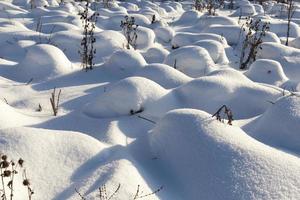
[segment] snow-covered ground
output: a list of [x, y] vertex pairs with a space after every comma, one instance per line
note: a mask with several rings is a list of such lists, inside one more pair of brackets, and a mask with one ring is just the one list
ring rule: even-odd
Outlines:
[[[293, 18], [290, 24], [289, 43], [285, 45], [287, 38], [287, 5], [266, 0], [263, 5], [245, 0], [236, 0], [232, 9], [228, 9], [229, 1], [216, 10], [216, 16], [208, 15], [206, 10], [198, 11], [193, 8], [194, 1], [169, 1], [121, 0], [111, 2], [108, 7], [101, 1], [91, 1], [87, 16], [98, 13], [94, 31], [95, 43], [94, 68], [86, 71], [82, 68], [81, 59], [83, 32], [82, 20], [78, 14], [84, 11], [86, 3], [72, 0], [0, 0], [0, 155], [5, 154], [16, 162], [20, 158], [25, 159], [26, 174], [34, 191], [33, 200], [71, 200], [80, 199], [78, 192], [88, 200], [99, 199], [99, 187], [105, 185], [108, 198], [121, 185], [112, 199], [213, 200], [300, 200], [300, 13], [300, 5], [296, 4]], [[244, 41], [248, 33], [246, 23], [248, 15], [254, 20], [269, 23], [269, 28], [256, 51], [256, 60], [250, 62], [245, 70], [238, 69]], [[137, 42], [127, 50], [127, 38], [121, 26], [127, 15], [135, 18]], [[27, 188], [22, 185], [22, 174], [20, 170], [14, 182], [14, 200], [28, 199]], [[231, 126], [225, 114], [221, 113], [219, 122], [214, 115], [223, 104], [231, 110], [234, 119]], [[57, 116], [53, 115], [50, 98], [55, 87], [56, 97], [61, 89]], [[4, 189], [8, 192], [9, 178], [4, 178]], [[0, 180], [0, 196], [4, 192]], [[135, 196], [139, 189], [139, 197]]]

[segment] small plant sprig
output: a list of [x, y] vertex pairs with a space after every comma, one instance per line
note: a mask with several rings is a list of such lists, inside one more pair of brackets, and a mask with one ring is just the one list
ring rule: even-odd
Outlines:
[[206, 8], [208, 12], [208, 15], [216, 15], [216, 9], [217, 9], [219, 5], [217, 1], [216, 3], [216, 0], [207, 0], [206, 4]]
[[260, 20], [253, 20], [252, 18], [248, 17], [246, 19], [246, 25], [245, 23], [246, 28], [242, 27], [243, 31], [247, 31], [245, 38], [243, 42], [240, 59], [240, 69], [246, 69], [251, 62], [255, 62], [257, 53], [260, 44], [263, 42], [263, 37], [265, 37], [267, 32], [269, 31], [269, 23], [267, 22], [263, 22], [259, 19]]
[[203, 10], [205, 6], [203, 0], [194, 0], [194, 6], [195, 10], [200, 11], [202, 11]]
[[26, 170], [24, 167], [24, 161], [21, 157], [16, 163], [12, 160], [9, 161], [8, 156], [4, 154], [0, 154], [0, 167], [1, 183], [0, 196], [1, 200], [13, 200], [14, 198], [14, 192], [16, 192], [14, 186], [15, 177], [18, 173], [19, 169], [23, 171], [23, 186], [27, 187], [28, 193], [28, 200], [31, 200], [34, 193], [34, 192], [31, 187], [30, 182], [26, 175]]
[[87, 71], [93, 69], [94, 65], [95, 65], [93, 61], [94, 58], [96, 53], [96, 49], [94, 47], [94, 43], [96, 42], [96, 38], [94, 36], [94, 32], [96, 27], [96, 23], [99, 15], [99, 13], [95, 12], [90, 16], [89, 15], [89, 7], [90, 5], [89, 0], [87, 0], [86, 3], [84, 11], [80, 13], [79, 14], [82, 21], [83, 33], [83, 37], [81, 41], [81, 45], [82, 49], [77, 52], [80, 54], [82, 67]]
[[28, 200], [31, 200], [32, 198], [32, 194], [33, 196], [34, 192], [31, 187], [30, 184], [30, 182], [28, 178], [27, 179], [26, 170], [25, 168], [23, 171], [23, 184], [26, 188], [27, 187], [28, 196]]
[[130, 44], [135, 50], [137, 46], [136, 44], [137, 40], [137, 32], [138, 25], [135, 24], [135, 19], [134, 17], [124, 16], [125, 20], [124, 21], [122, 20], [120, 25], [122, 29], [123, 33], [126, 38], [127, 42], [126, 47], [128, 49], [130, 49]]
[[150, 193], [142, 195], [143, 192], [140, 191], [140, 185], [138, 185], [137, 188], [136, 192], [134, 196], [133, 200], [140, 199], [151, 196], [159, 192], [163, 189], [163, 186], [160, 187], [154, 191]]
[[217, 111], [217, 112], [212, 115], [212, 117], [216, 117], [217, 120], [221, 122], [225, 122], [224, 121], [221, 116], [222, 109], [223, 111], [224, 109], [224, 113], [227, 117], [227, 121], [228, 120], [227, 124], [232, 125], [233, 119], [233, 114], [231, 110], [225, 105], [221, 106]]
[[[100, 187], [99, 188], [99, 195], [97, 196], [99, 199], [100, 200], [111, 200], [116, 196], [119, 191], [121, 187], [121, 184], [118, 185], [118, 186], [111, 195], [108, 195], [107, 193], [106, 186], [105, 184]], [[163, 186], [159, 187], [159, 188], [152, 192], [147, 194], [142, 194], [144, 193], [140, 191], [140, 184], [139, 186], [138, 184], [137, 189], [132, 199], [134, 200], [139, 199], [141, 199], [154, 195], [159, 192], [163, 189]], [[83, 195], [75, 188], [75, 192], [77, 193], [81, 200], [87, 200], [87, 198]], [[132, 198], [127, 198], [130, 199]]]

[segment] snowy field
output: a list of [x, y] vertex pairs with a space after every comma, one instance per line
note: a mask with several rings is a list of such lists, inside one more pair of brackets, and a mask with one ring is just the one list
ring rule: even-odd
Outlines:
[[[82, 2], [70, 0], [0, 0], [0, 174], [0, 190], [1, 200], [24, 200], [28, 199], [37, 200], [114, 200], [146, 199], [177, 200], [300, 200], [300, 4], [289, 5], [273, 1], [251, 2], [244, 0], [224, 1], [209, 0], [196, 5], [195, 1], [163, 1], [131, 0]], [[20, 157], [24, 160], [23, 169], [20, 164], [5, 166], [12, 159], [16, 163]], [[19, 173], [14, 175], [15, 166]], [[33, 195], [28, 194], [32, 188]]]

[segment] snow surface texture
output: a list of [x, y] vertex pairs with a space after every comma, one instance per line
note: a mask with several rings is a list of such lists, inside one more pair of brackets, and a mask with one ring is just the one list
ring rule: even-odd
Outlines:
[[[264, 1], [263, 5], [247, 0], [234, 1], [233, 9], [228, 9], [230, 1], [225, 1], [223, 7], [216, 8], [216, 15], [209, 15], [206, 8], [199, 11], [194, 9], [193, 0], [177, 1], [118, 0], [110, 1], [107, 6], [101, 1], [91, 1], [87, 15], [98, 14], [94, 29], [94, 47], [93, 70], [82, 70], [82, 42], [84, 35], [82, 21], [78, 13], [84, 11], [86, 3], [72, 0], [6, 0], [0, 2], [0, 153], [4, 153], [14, 160], [23, 158], [27, 174], [34, 192], [31, 200], [80, 200], [75, 188], [88, 200], [99, 199], [99, 187], [105, 185], [108, 197], [121, 185], [113, 199], [133, 199], [139, 186], [139, 196], [150, 195], [139, 199], [182, 200], [300, 200], [300, 126], [300, 28], [300, 4], [296, 2], [287, 45], [287, 4]], [[270, 23], [270, 29], [263, 37], [255, 59], [243, 70], [239, 69], [241, 53], [247, 31], [246, 22], [249, 15], [252, 19]], [[120, 25], [126, 16], [134, 17], [137, 28], [135, 33], [137, 38], [130, 41], [130, 49], [127, 49], [128, 38]], [[28, 200], [26, 188], [22, 184], [22, 174], [20, 169], [14, 183], [14, 200]], [[220, 113], [221, 121], [212, 116], [223, 105], [227, 106], [233, 114], [232, 126], [227, 123], [226, 113]], [[49, 100], [55, 88], [56, 103], [60, 89], [58, 111], [55, 117]], [[250, 50], [248, 46], [245, 50], [246, 57]]]
[[152, 131], [150, 137], [152, 149], [160, 162], [165, 166], [165, 170], [172, 174], [174, 178], [180, 182], [182, 191], [188, 199], [291, 199], [295, 199], [299, 198], [300, 194], [299, 186], [300, 182], [296, 176], [300, 176], [299, 158], [274, 149], [257, 141], [249, 136], [238, 127], [229, 127], [211, 118], [211, 115], [202, 111], [189, 109], [170, 111], [158, 124]]

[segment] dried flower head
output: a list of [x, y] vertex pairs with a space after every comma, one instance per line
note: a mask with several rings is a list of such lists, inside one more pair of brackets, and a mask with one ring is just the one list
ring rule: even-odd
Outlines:
[[23, 167], [24, 160], [21, 158], [18, 160], [18, 164], [22, 167]]
[[7, 160], [7, 155], [2, 155], [1, 158], [3, 160]]
[[9, 167], [9, 162], [5, 160], [1, 162], [0, 161], [0, 166], [1, 168], [5, 168]]
[[29, 180], [28, 179], [24, 179], [23, 182], [24, 187], [25, 186], [29, 186], [30, 184]]
[[6, 170], [3, 172], [3, 176], [6, 177], [10, 177], [11, 175], [11, 171], [10, 170]]

